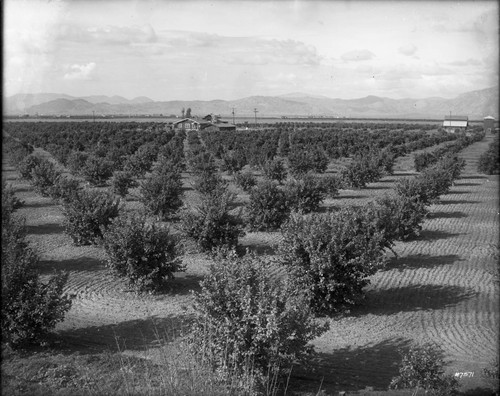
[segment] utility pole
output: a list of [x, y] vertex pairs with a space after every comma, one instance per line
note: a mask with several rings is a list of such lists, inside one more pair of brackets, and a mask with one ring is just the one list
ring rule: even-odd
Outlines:
[[235, 125], [235, 111], [234, 113], [235, 108], [233, 106], [232, 111], [233, 121], [233, 125]]
[[257, 129], [257, 119], [256, 115], [258, 111], [255, 107], [254, 109], [255, 119], [255, 126]]

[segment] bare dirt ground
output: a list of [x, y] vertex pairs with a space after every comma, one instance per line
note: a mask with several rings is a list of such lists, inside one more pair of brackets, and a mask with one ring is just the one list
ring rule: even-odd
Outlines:
[[[485, 176], [477, 173], [477, 160], [492, 138], [471, 145], [460, 154], [467, 162], [466, 169], [449, 194], [431, 208], [432, 216], [425, 222], [422, 234], [417, 240], [396, 244], [397, 260], [392, 254], [386, 269], [373, 276], [364, 304], [341, 318], [329, 319], [332, 329], [313, 342], [320, 355], [314, 365], [315, 372], [296, 371], [290, 381], [294, 388], [317, 392], [320, 383], [327, 392], [342, 390], [361, 390], [367, 386], [386, 389], [401, 359], [397, 349], [419, 342], [435, 341], [444, 348], [450, 361], [449, 372], [474, 372], [474, 377], [460, 379], [464, 389], [486, 386], [480, 376], [481, 370], [493, 362], [498, 350], [498, 299], [499, 293], [496, 256], [499, 231], [498, 176]], [[26, 220], [30, 241], [41, 255], [40, 271], [47, 276], [55, 269], [69, 271], [69, 280], [65, 291], [74, 296], [72, 308], [56, 329], [59, 337], [76, 346], [93, 350], [116, 350], [117, 343], [125, 353], [140, 355], [144, 348], [154, 349], [159, 337], [171, 339], [191, 314], [192, 290], [197, 290], [210, 261], [201, 254], [186, 254], [187, 273], [179, 274], [169, 293], [162, 295], [137, 295], [107, 270], [103, 262], [104, 254], [100, 247], [74, 247], [61, 226], [64, 218], [61, 208], [49, 199], [38, 196], [28, 183], [18, 180], [13, 168], [3, 163], [3, 173], [25, 205], [19, 212]], [[412, 176], [411, 161], [403, 157], [398, 162], [395, 175], [357, 191], [342, 190], [339, 199], [327, 201], [325, 206], [358, 204], [385, 192], [390, 192], [395, 179]], [[240, 242], [262, 254], [274, 254], [273, 244], [279, 240], [279, 233], [249, 233]]]

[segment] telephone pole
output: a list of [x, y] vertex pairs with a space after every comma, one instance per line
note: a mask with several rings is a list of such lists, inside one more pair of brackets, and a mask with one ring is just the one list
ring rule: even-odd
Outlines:
[[254, 109], [255, 119], [255, 126], [257, 129], [257, 116], [256, 116], [258, 111], [255, 107]]
[[235, 125], [235, 111], [234, 113], [235, 108], [233, 106], [232, 111], [233, 121], [233, 125]]

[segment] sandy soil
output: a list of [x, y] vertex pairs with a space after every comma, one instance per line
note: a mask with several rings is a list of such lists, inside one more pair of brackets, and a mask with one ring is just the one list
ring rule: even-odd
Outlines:
[[[396, 245], [397, 259], [390, 253], [387, 268], [372, 277], [364, 304], [338, 319], [322, 318], [331, 322], [331, 330], [313, 342], [320, 355], [313, 368], [315, 372], [296, 370], [291, 380], [295, 389], [317, 390], [319, 382], [326, 391], [359, 390], [369, 386], [386, 389], [400, 362], [399, 348], [406, 348], [413, 342], [435, 341], [444, 348], [450, 361], [449, 372], [474, 372], [474, 377], [460, 379], [464, 389], [486, 386], [479, 373], [494, 360], [498, 349], [498, 279], [495, 275], [497, 246], [499, 235], [498, 176], [484, 176], [476, 172], [478, 158], [492, 139], [490, 137], [465, 149], [460, 155], [467, 160], [467, 167], [449, 194], [441, 198], [441, 202], [431, 207], [432, 216], [425, 222], [422, 234], [417, 240]], [[138, 295], [108, 271], [103, 263], [104, 255], [100, 247], [75, 247], [62, 228], [63, 215], [61, 208], [49, 199], [38, 196], [27, 183], [17, 180], [13, 168], [4, 164], [4, 174], [26, 206], [18, 211], [26, 217], [30, 241], [41, 255], [40, 270], [45, 276], [55, 270], [69, 270], [69, 280], [65, 291], [74, 296], [72, 308], [56, 329], [60, 337], [77, 346], [100, 350], [107, 349], [116, 350], [117, 345], [127, 353], [140, 354], [144, 348], [153, 348], [161, 338], [171, 339], [187, 322], [191, 313], [192, 290], [197, 290], [210, 261], [201, 254], [186, 254], [187, 273], [179, 274], [169, 293], [162, 295]], [[342, 190], [339, 199], [327, 201], [325, 206], [358, 204], [390, 191], [395, 180], [413, 175], [409, 158], [402, 157], [398, 162], [395, 175], [357, 191]], [[274, 254], [273, 244], [279, 240], [279, 233], [249, 233], [240, 242], [262, 254]]]

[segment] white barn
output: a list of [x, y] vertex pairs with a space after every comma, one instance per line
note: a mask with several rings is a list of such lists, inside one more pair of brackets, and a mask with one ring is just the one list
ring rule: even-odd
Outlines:
[[458, 130], [459, 131], [466, 131], [466, 130], [468, 126], [468, 116], [445, 116], [445, 120], [443, 122], [443, 129], [447, 131], [447, 132], [454, 133]]

